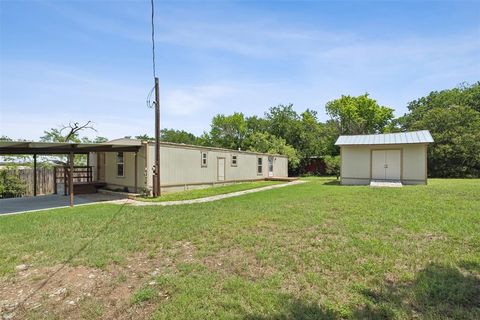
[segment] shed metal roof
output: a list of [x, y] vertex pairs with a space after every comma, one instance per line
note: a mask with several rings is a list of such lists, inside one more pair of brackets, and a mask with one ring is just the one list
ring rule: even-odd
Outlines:
[[406, 132], [394, 133], [382, 134], [360, 135], [348, 135], [340, 136], [337, 140], [335, 145], [377, 145], [400, 144], [411, 144], [430, 143], [434, 142], [433, 138], [428, 130], [424, 130], [420, 131]]

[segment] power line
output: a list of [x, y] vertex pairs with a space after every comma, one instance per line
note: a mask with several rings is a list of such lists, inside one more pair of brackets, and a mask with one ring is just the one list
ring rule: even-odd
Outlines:
[[156, 74], [155, 51], [155, 34], [154, 15], [155, 10], [154, 5], [154, 0], [151, 0], [151, 28], [152, 48], [152, 55], [153, 73], [153, 77], [156, 78]]

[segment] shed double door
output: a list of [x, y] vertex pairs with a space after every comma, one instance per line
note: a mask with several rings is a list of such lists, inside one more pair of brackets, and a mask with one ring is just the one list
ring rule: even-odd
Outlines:
[[401, 150], [373, 150], [372, 153], [372, 180], [401, 180]]

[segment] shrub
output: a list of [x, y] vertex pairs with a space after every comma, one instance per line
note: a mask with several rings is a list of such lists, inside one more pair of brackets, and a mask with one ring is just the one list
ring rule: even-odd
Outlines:
[[19, 178], [16, 171], [8, 170], [0, 170], [0, 198], [8, 198], [19, 197], [25, 194], [26, 190], [26, 186], [24, 182]]
[[326, 167], [326, 173], [329, 175], [335, 175], [338, 181], [338, 179], [340, 175], [340, 156], [325, 156], [324, 159]]

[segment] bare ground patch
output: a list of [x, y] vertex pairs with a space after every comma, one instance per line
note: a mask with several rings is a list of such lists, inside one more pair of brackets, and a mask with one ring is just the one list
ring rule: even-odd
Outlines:
[[[143, 253], [135, 254], [128, 258], [123, 265], [111, 264], [104, 269], [100, 269], [83, 266], [57, 265], [46, 267], [25, 266], [19, 267], [15, 275], [0, 279], [0, 313], [3, 319], [46, 318], [55, 319], [143, 319], [150, 316], [159, 300], [168, 300], [170, 296], [168, 292], [159, 287], [152, 279], [159, 275], [176, 272], [176, 264], [182, 262], [192, 262], [195, 249], [193, 245], [188, 242], [179, 242], [174, 244], [173, 248], [167, 250], [161, 249], [147, 255]], [[156, 292], [155, 297], [144, 302], [133, 303], [132, 296], [136, 291], [144, 287], [151, 287]]]
[[222, 273], [228, 275], [236, 275], [251, 280], [256, 280], [270, 276], [277, 271], [272, 267], [264, 265], [257, 259], [255, 255], [240, 248], [232, 248], [230, 249], [224, 249], [220, 251], [215, 255], [207, 257], [203, 259], [203, 264], [205, 264], [209, 270]]

